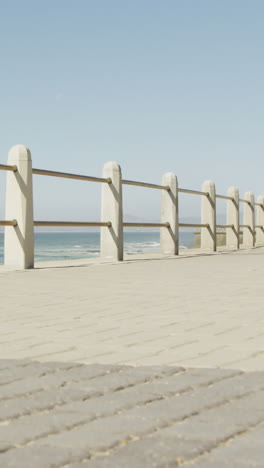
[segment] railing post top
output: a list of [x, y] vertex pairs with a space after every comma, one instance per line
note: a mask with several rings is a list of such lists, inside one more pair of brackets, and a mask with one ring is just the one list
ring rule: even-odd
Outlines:
[[245, 191], [244, 197], [247, 199], [254, 197], [254, 193], [251, 191], [247, 191], [246, 193]]
[[108, 161], [110, 162], [105, 163], [103, 167], [104, 167], [105, 170], [121, 173], [121, 168], [120, 166], [117, 162], [113, 161]]
[[213, 181], [209, 180], [205, 180], [202, 185], [202, 190], [203, 192], [207, 192], [209, 194], [206, 196], [210, 196], [211, 193], [211, 196], [215, 196], [215, 183]]
[[264, 195], [259, 195], [257, 199], [257, 202], [263, 205], [264, 205]]
[[229, 194], [233, 194], [231, 195], [235, 194], [238, 195], [239, 193], [239, 189], [237, 187], [233, 186], [232, 186], [230, 187], [229, 187], [227, 192], [229, 196]]
[[164, 174], [162, 178], [162, 183], [163, 185], [172, 184], [170, 183], [176, 184], [177, 187], [178, 181], [177, 176], [172, 172], [168, 172]]
[[213, 181], [209, 180], [205, 180], [203, 183], [203, 186], [205, 186], [205, 185], [212, 188], [215, 187], [215, 183]]
[[8, 154], [8, 160], [9, 162], [14, 161], [31, 161], [31, 155], [30, 151], [25, 145], [19, 144], [14, 146], [10, 149], [10, 150]]
[[173, 179], [177, 178], [175, 174], [172, 172], [167, 172], [165, 173], [164, 173], [163, 177], [171, 178], [175, 178]]

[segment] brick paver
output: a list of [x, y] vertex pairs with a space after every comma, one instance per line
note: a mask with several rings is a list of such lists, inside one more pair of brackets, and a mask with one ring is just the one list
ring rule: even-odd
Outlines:
[[4, 358], [92, 363], [146, 365], [181, 365], [191, 367], [209, 367], [240, 368], [246, 370], [264, 370], [264, 348], [263, 344], [264, 328], [263, 306], [264, 248], [254, 250], [193, 257], [190, 253], [184, 257], [162, 259], [144, 259], [116, 264], [103, 264], [87, 261], [85, 265], [73, 268], [44, 268], [23, 272], [5, 272], [0, 268], [1, 304], [1, 329], [0, 356]]
[[198, 467], [244, 467], [263, 466], [264, 452], [262, 446], [264, 422], [264, 329], [263, 304], [264, 248], [247, 251], [196, 256], [190, 252], [177, 258], [131, 260], [117, 264], [87, 261], [74, 268], [49, 266], [26, 272], [6, 271], [0, 267], [1, 313], [0, 366], [0, 467], [67, 467], [71, 468], [136, 466], [141, 467], [193, 466]]
[[230, 466], [263, 466], [264, 448], [263, 444], [264, 424], [264, 372], [253, 372], [245, 373], [239, 370], [211, 369], [187, 369], [179, 367], [161, 366], [132, 367], [128, 366], [94, 365], [49, 362], [41, 363], [23, 360], [1, 361], [0, 412], [0, 467], [67, 467], [71, 468], [100, 467], [121, 467], [128, 466], [145, 467], [178, 466], [188, 462], [187, 466], [217, 466], [217, 463]]

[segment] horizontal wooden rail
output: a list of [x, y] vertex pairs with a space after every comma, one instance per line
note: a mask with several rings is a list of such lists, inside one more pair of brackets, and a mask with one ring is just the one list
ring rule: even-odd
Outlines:
[[0, 164], [0, 170], [9, 171], [16, 172], [17, 170], [17, 166], [15, 165], [8, 165]]
[[17, 225], [17, 221], [15, 220], [0, 220], [0, 226], [15, 226]]
[[234, 229], [234, 225], [232, 224], [228, 225], [216, 225], [216, 228], [229, 228]]
[[240, 228], [246, 228], [251, 229], [251, 226], [249, 225], [242, 225], [244, 224], [240, 225]]
[[188, 189], [178, 188], [178, 192], [185, 193], [193, 194], [198, 195], [209, 196], [209, 193], [208, 192], [198, 191]]
[[209, 228], [209, 224], [201, 224], [185, 223], [179, 223], [179, 227], [192, 227], [201, 228], [199, 227], [204, 228]]
[[170, 224], [168, 223], [132, 223], [124, 222], [123, 225], [123, 227], [164, 227], [169, 228], [170, 226]]
[[147, 183], [136, 181], [126, 180], [122, 180], [122, 184], [127, 185], [131, 185], [145, 187], [157, 189], [169, 191], [170, 189], [170, 187], [168, 186], [159, 185]]
[[255, 225], [255, 228], [258, 228], [264, 230], [264, 226], [260, 225]]
[[46, 170], [38, 169], [33, 168], [32, 171], [33, 174], [40, 175], [56, 177], [61, 178], [75, 179], [80, 180], [96, 182], [106, 183], [110, 184], [113, 181], [109, 178], [100, 178], [89, 176], [75, 174], [69, 173], [59, 172]]
[[258, 202], [254, 203], [254, 205], [259, 206], [264, 209], [264, 205], [260, 203], [256, 203]]
[[110, 227], [112, 226], [111, 222], [72, 222], [64, 221], [66, 222], [60, 221], [34, 221], [34, 226], [65, 226], [78, 227], [76, 226], [83, 227], [104, 227], [102, 226]]
[[222, 195], [216, 194], [215, 197], [220, 199], [224, 199], [234, 201], [234, 198], [232, 197]]

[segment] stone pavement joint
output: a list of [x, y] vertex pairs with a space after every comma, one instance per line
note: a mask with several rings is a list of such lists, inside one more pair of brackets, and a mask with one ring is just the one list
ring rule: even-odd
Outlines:
[[[29, 385], [24, 385], [28, 392], [17, 396], [16, 386], [12, 391], [9, 384], [1, 384], [0, 417], [0, 465], [7, 467], [88, 467], [115, 467], [128, 466], [132, 459], [134, 466], [175, 466], [189, 460], [196, 466], [201, 457], [210, 459], [225, 460], [231, 452], [234, 462], [239, 462], [241, 457], [240, 451], [236, 449], [239, 439], [258, 444], [258, 451], [255, 458], [253, 450], [247, 466], [258, 466], [260, 445], [262, 440], [264, 423], [264, 372], [243, 373], [239, 370], [211, 369], [183, 369], [178, 367], [150, 366], [141, 367], [64, 364], [53, 362], [45, 363], [6, 360], [0, 363], [0, 368], [20, 370], [20, 379], [14, 383], [31, 381], [37, 370], [45, 375], [45, 380], [37, 379], [43, 384], [43, 388], [29, 390]], [[5, 387], [10, 388], [9, 399], [5, 398]], [[63, 378], [53, 380], [56, 374]], [[26, 378], [21, 378], [24, 369]]]

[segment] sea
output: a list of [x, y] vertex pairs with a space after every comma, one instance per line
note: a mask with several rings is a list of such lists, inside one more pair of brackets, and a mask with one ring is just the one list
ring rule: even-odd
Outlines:
[[[99, 257], [100, 253], [100, 232], [36, 232], [34, 237], [35, 239], [35, 261], [38, 262], [52, 261]], [[152, 253], [159, 252], [160, 246], [159, 232], [140, 232], [124, 232], [124, 252], [129, 255], [145, 253]], [[180, 249], [186, 249], [193, 247], [194, 236], [194, 232], [180, 232]], [[0, 232], [0, 263], [3, 263], [4, 249], [4, 234]]]

